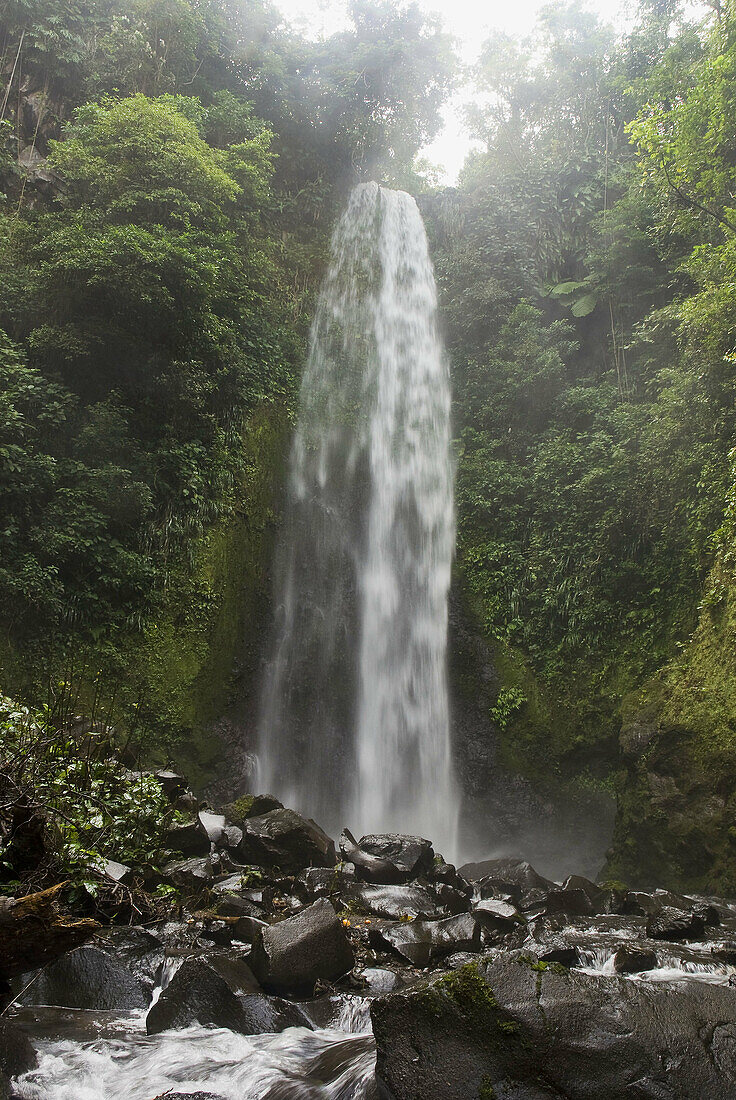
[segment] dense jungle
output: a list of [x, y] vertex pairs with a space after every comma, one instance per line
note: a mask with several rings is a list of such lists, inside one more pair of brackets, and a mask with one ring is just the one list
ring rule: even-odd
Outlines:
[[[658, 888], [690, 895], [736, 896], [736, 8], [716, 0], [697, 9], [676, 0], [642, 0], [622, 31], [575, 2], [544, 7], [529, 38], [493, 32], [469, 69], [444, 23], [414, 4], [348, 0], [346, 28], [322, 37], [294, 29], [269, 0], [0, 0], [0, 936], [4, 902], [63, 888], [75, 921], [144, 923], [186, 906], [192, 878], [160, 874], [172, 853], [201, 858], [185, 814], [228, 803], [227, 828], [279, 809], [255, 788], [258, 710], [273, 609], [274, 552], [283, 524], [289, 456], [305, 359], [334, 226], [354, 185], [369, 181], [413, 195], [426, 225], [450, 374], [457, 538], [450, 591], [448, 657], [452, 745], [457, 765], [463, 859], [530, 858], [547, 879], [524, 880], [524, 891], [580, 871], [612, 895]], [[473, 147], [452, 186], [424, 154], [459, 88]], [[441, 996], [503, 1026], [511, 1024], [478, 978], [458, 970]], [[384, 1065], [385, 1097], [442, 1100], [435, 1082], [402, 1091], [400, 1071]], [[396, 1025], [381, 1009], [373, 1018], [377, 1037]], [[293, 1096], [371, 1096], [299, 1091]]]

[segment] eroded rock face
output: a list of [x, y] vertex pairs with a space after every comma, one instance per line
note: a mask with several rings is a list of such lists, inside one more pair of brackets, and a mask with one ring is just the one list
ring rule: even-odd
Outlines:
[[387, 1100], [461, 1100], [478, 1096], [500, 1096], [517, 1100], [588, 1100], [601, 1096], [609, 1100], [731, 1100], [736, 1093], [736, 1023], [736, 989], [691, 981], [675, 988], [641, 984], [616, 977], [592, 976], [558, 967], [536, 968], [518, 951], [461, 970], [420, 987], [399, 991], [374, 1002], [371, 1013], [378, 1046], [379, 1094]]
[[354, 964], [353, 950], [333, 907], [327, 899], [320, 899], [295, 916], [261, 930], [255, 941], [250, 960], [253, 971], [264, 988], [277, 993], [288, 992], [312, 994], [316, 980], [333, 981], [351, 970]]

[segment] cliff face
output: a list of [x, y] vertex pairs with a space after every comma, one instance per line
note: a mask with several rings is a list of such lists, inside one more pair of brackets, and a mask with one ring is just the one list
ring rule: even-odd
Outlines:
[[670, 888], [709, 891], [732, 891], [736, 885], [736, 608], [736, 579], [724, 560], [717, 562], [707, 583], [697, 628], [679, 656], [625, 703], [620, 745], [621, 761], [620, 801], [609, 872], [633, 884], [657, 882]]

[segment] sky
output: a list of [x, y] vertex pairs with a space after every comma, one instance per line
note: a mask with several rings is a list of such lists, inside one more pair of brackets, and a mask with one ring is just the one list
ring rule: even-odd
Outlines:
[[[442, 0], [417, 0], [420, 7], [429, 13], [438, 13], [447, 31], [457, 38], [460, 58], [469, 65], [476, 60], [480, 47], [492, 29], [523, 37], [533, 29], [538, 12], [548, 0]], [[423, 150], [421, 155], [440, 167], [443, 182], [454, 183], [472, 143], [463, 126], [460, 109], [464, 94], [461, 90], [444, 108], [444, 128], [432, 144]], [[326, 36], [348, 25], [345, 0], [275, 0], [287, 20], [312, 37]], [[624, 27], [631, 8], [630, 0], [587, 0], [584, 7], [599, 14], [619, 29]]]

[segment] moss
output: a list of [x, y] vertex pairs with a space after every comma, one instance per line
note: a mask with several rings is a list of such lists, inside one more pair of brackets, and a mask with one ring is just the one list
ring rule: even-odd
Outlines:
[[[678, 657], [626, 702], [627, 724], [622, 738], [625, 756], [620, 782], [619, 808], [612, 856], [605, 873], [624, 877], [636, 886], [664, 885], [677, 890], [730, 893], [736, 890], [736, 836], [732, 827], [736, 808], [736, 577], [717, 564], [709, 579], [697, 629]], [[707, 599], [707, 593], [717, 591], [718, 600]]]
[[489, 1076], [485, 1076], [481, 1082], [478, 1092], [478, 1100], [496, 1100], [496, 1092], [492, 1080]]
[[433, 1016], [440, 1017], [450, 1008], [454, 1017], [459, 1017], [468, 1030], [486, 1040], [493, 1033], [514, 1034], [518, 1029], [518, 1024], [501, 1008], [490, 987], [481, 976], [476, 963], [469, 963], [448, 974], [419, 990], [412, 997], [413, 1002]]
[[255, 797], [254, 795], [244, 795], [226, 806], [224, 811], [227, 820], [237, 825], [241, 825], [251, 814]]
[[243, 477], [226, 515], [208, 529], [192, 547], [190, 560], [173, 565], [167, 590], [161, 594], [153, 612], [139, 629], [130, 627], [90, 643], [74, 638], [51, 654], [34, 651], [15, 654], [0, 643], [0, 668], [5, 688], [37, 702], [67, 682], [74, 697], [74, 713], [83, 713], [116, 726], [123, 741], [139, 741], [149, 762], [175, 761], [195, 787], [204, 787], [228, 767], [228, 757], [212, 728], [234, 703], [236, 691], [247, 693], [257, 665], [269, 604], [267, 573], [274, 523], [273, 503], [282, 479], [288, 425], [285, 411], [266, 405], [253, 414], [243, 434]]

